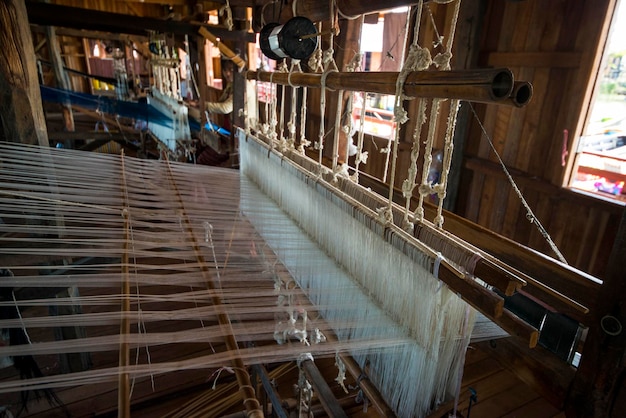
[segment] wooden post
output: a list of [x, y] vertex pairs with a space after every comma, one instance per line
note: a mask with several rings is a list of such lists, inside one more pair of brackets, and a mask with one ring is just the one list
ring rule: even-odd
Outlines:
[[[57, 87], [67, 91], [71, 90], [69, 78], [65, 70], [60, 48], [54, 27], [48, 26], [46, 29], [46, 35], [50, 58]], [[65, 131], [72, 132], [75, 130], [74, 121], [71, 105], [68, 98], [62, 105], [62, 109]], [[65, 148], [69, 148], [71, 144], [67, 142], [64, 143]]]
[[0, 118], [3, 126], [4, 136], [7, 141], [48, 146], [48, 138], [38, 81], [34, 50], [25, 4], [22, 0], [2, 0], [0, 4], [0, 63]]
[[573, 382], [565, 407], [568, 417], [604, 418], [626, 416], [626, 391], [624, 387], [624, 376], [626, 376], [626, 299], [626, 284], [623, 259], [626, 252], [626, 210], [624, 210], [603, 283], [600, 289], [596, 307], [592, 311], [593, 319], [585, 342], [580, 365]]

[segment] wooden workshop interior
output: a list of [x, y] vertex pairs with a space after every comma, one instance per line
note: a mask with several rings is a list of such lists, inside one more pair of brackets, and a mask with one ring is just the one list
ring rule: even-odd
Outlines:
[[626, 417], [626, 210], [626, 72], [624, 68], [626, 3], [615, 0], [1, 0], [0, 5], [0, 407], [1, 417], [533, 417]]

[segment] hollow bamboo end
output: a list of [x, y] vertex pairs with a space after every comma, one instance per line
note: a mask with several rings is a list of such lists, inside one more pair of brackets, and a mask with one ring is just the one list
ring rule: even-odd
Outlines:
[[518, 107], [522, 107], [528, 104], [532, 98], [533, 92], [533, 88], [531, 83], [527, 82], [515, 82], [513, 88], [510, 98], [514, 105]]
[[494, 99], [505, 99], [511, 95], [513, 90], [514, 82], [514, 78], [512, 72], [508, 69], [502, 69], [496, 73], [493, 79], [491, 89], [491, 94]]

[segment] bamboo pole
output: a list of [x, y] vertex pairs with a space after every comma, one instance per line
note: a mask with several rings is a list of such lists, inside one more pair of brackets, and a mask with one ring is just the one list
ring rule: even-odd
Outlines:
[[237, 54], [220, 41], [219, 39], [205, 28], [201, 27], [198, 32], [202, 36], [210, 41], [217, 46], [221, 53], [227, 57], [235, 63], [238, 67], [242, 69], [246, 67], [245, 61]]
[[[189, 235], [192, 247], [201, 270], [202, 275], [210, 291], [220, 289], [220, 285], [214, 281], [208, 265], [203, 255], [193, 230], [190, 219], [185, 209], [184, 201], [176, 183], [169, 160], [170, 159], [166, 159], [168, 168], [168, 175], [178, 202], [180, 206], [186, 230]], [[233, 367], [246, 410], [249, 418], [262, 418], [264, 415], [255, 396], [255, 392], [245, 365], [241, 357], [237, 356], [232, 361]], [[225, 338], [225, 343], [229, 351], [239, 352], [239, 348], [230, 319], [223, 306], [222, 298], [217, 294], [211, 297], [212, 302], [218, 311], [218, 321], [221, 326], [225, 327], [228, 332]]]
[[38, 82], [36, 62], [31, 58], [35, 56], [26, 7], [23, 0], [2, 0], [0, 4], [0, 24], [2, 35], [0, 39], [0, 48], [2, 55], [0, 62], [0, 116], [4, 137], [8, 141], [49, 146], [47, 131]]
[[[124, 238], [122, 262], [122, 293], [123, 297], [121, 310], [122, 314], [120, 329], [119, 367], [123, 369], [129, 366], [130, 362], [130, 347], [127, 338], [130, 332], [130, 321], [128, 314], [130, 311], [129, 251], [130, 233], [130, 215], [128, 212], [127, 188], [126, 175], [124, 164], [124, 154], [122, 151], [121, 160], [122, 187], [124, 206], [123, 214], [124, 220]], [[118, 418], [130, 418], [130, 380], [127, 372], [119, 373], [118, 382]]]
[[[411, 72], [405, 80], [403, 93], [410, 97], [444, 98], [465, 100], [475, 102], [487, 103], [514, 104], [507, 101], [513, 90], [514, 80], [512, 72], [507, 68], [499, 69], [482, 69], [463, 71], [429, 71]], [[248, 72], [246, 77], [250, 80], [256, 80], [300, 87], [321, 87], [324, 80], [326, 88], [336, 90], [359, 91], [392, 95], [396, 93], [397, 72], [331, 72], [325, 75], [325, 81], [320, 73], [296, 73]]]

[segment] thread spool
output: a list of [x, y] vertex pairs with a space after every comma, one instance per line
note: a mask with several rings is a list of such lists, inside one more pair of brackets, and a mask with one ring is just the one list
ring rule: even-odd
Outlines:
[[265, 56], [271, 59], [278, 60], [286, 58], [291, 58], [300, 60], [305, 59], [311, 55], [315, 50], [317, 46], [317, 36], [311, 36], [317, 33], [316, 27], [311, 20], [301, 16], [296, 16], [288, 21], [283, 25], [276, 23], [271, 23], [264, 26], [261, 31], [259, 39], [260, 47]]

